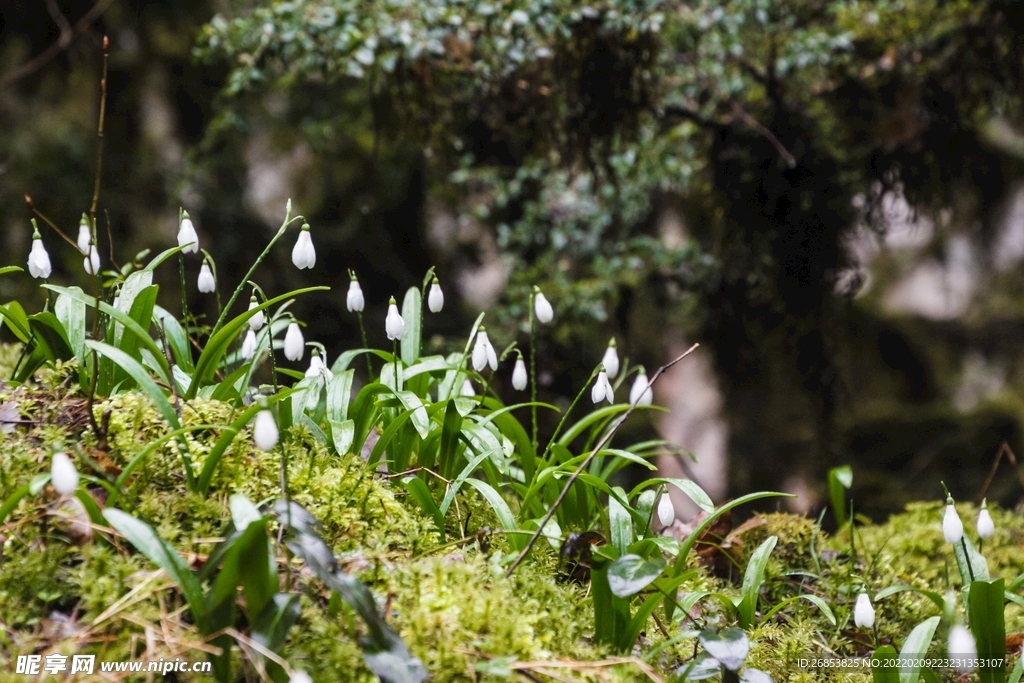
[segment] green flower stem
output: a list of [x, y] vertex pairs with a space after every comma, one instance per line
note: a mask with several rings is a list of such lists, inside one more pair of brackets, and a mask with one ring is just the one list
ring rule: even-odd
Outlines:
[[530, 348], [530, 377], [531, 399], [532, 444], [535, 453], [538, 447], [537, 400], [536, 371], [535, 346], [535, 326], [534, 303], [535, 293], [531, 291], [529, 298], [529, 326]]
[[[360, 310], [357, 315], [362, 342], [362, 347], [365, 349], [369, 349], [364, 324], [362, 312]], [[366, 361], [368, 375], [367, 378], [367, 382], [371, 382], [373, 374], [370, 353], [366, 353], [364, 354]]]
[[394, 371], [394, 375], [395, 391], [397, 392], [401, 389], [399, 380], [398, 367], [399, 369], [398, 362], [399, 364], [398, 355], [398, 341], [395, 339], [393, 339], [393, 349]]
[[224, 323], [226, 316], [245, 287], [247, 282], [252, 279], [253, 274], [269, 253], [272, 248], [276, 243], [284, 234], [290, 223], [303, 218], [302, 216], [291, 217], [291, 201], [289, 200], [287, 206], [285, 219], [278, 231], [255, 261], [234, 291], [226, 306], [221, 312], [215, 325], [209, 336], [212, 338], [220, 330]]
[[960, 543], [962, 547], [966, 561], [969, 576], [972, 583], [975, 581], [975, 576], [974, 578], [971, 556], [968, 551], [966, 540], [965, 536], [961, 536]]

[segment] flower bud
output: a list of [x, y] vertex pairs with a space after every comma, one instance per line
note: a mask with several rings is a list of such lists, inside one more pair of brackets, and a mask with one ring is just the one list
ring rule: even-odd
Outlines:
[[668, 527], [675, 521], [675, 510], [669, 494], [666, 492], [661, 495], [658, 503], [657, 510], [659, 520], [663, 526]]
[[527, 387], [528, 381], [526, 366], [522, 358], [521, 357], [516, 360], [512, 376], [512, 385], [515, 390], [522, 391]]
[[204, 262], [201, 267], [198, 279], [198, 290], [202, 293], [211, 293], [215, 291], [216, 284], [214, 276], [210, 267], [207, 263]]
[[83, 213], [80, 220], [80, 224], [77, 239], [77, 247], [84, 257], [89, 255], [89, 246], [92, 240], [92, 237], [89, 222], [85, 213]]
[[535, 286], [534, 291], [535, 295], [534, 300], [534, 307], [536, 316], [539, 322], [544, 323], [550, 323], [553, 319], [553, 308], [539, 288]]
[[33, 231], [33, 235], [31, 248], [27, 263], [30, 274], [35, 278], [40, 278], [44, 279], [49, 277], [52, 271], [51, 262], [48, 254], [42, 242], [35, 219], [32, 219]]
[[83, 261], [83, 267], [87, 274], [92, 275], [97, 275], [100, 268], [100, 261], [97, 249], [95, 244], [90, 244], [89, 254]]
[[854, 610], [854, 622], [856, 627], [870, 628], [873, 627], [875, 618], [875, 611], [866, 592], [861, 592], [858, 596]]
[[943, 534], [947, 543], [954, 544], [959, 543], [963, 536], [963, 525], [955, 508], [952, 497], [948, 497], [942, 525]]
[[444, 297], [438, 279], [434, 278], [428, 294], [428, 307], [431, 312], [436, 313], [442, 310], [444, 303]]
[[982, 506], [977, 521], [977, 530], [980, 538], [985, 539], [989, 538], [993, 535], [995, 530], [994, 523], [987, 507], [987, 500], [983, 500]]
[[304, 354], [304, 338], [298, 323], [294, 322], [289, 324], [284, 341], [284, 353], [286, 358], [291, 361], [297, 361], [301, 360]]
[[307, 223], [303, 223], [299, 236], [292, 252], [292, 259], [293, 263], [298, 269], [313, 268], [316, 261], [315, 249], [312, 242], [310, 232], [310, 227]]
[[199, 249], [199, 242], [197, 233], [187, 211], [184, 211], [179, 226], [179, 231], [177, 235], [178, 246], [183, 248], [183, 253], [196, 253]]
[[592, 400], [595, 405], [606, 398], [610, 404], [614, 402], [614, 391], [607, 377], [606, 371], [602, 368], [597, 377], [593, 386], [591, 396]]
[[346, 301], [347, 307], [350, 312], [360, 312], [364, 310], [365, 303], [363, 293], [358, 282], [353, 275], [351, 279]]
[[962, 625], [956, 624], [950, 630], [948, 640], [948, 655], [957, 664], [954, 668], [958, 673], [965, 674], [972, 672], [976, 668], [973, 660], [977, 658], [977, 648], [975, 639], [968, 629]]
[[386, 333], [389, 340], [401, 340], [405, 329], [405, 323], [398, 311], [395, 299], [392, 297], [389, 302], [389, 307], [386, 319]]
[[[264, 325], [266, 321], [264, 312], [261, 309], [260, 311], [251, 316], [248, 321], [249, 325], [252, 330], [260, 330]], [[248, 310], [256, 309], [259, 305], [257, 302], [255, 294], [253, 294], [250, 299], [250, 303]]]
[[66, 453], [60, 452], [53, 455], [51, 467], [51, 482], [55, 490], [62, 495], [72, 495], [77, 491], [79, 480], [79, 475], [70, 457]]
[[279, 434], [278, 429], [273, 414], [270, 410], [264, 409], [259, 412], [255, 418], [254, 435], [254, 440], [258, 448], [264, 451], [270, 451], [277, 445]]
[[631, 405], [642, 406], [646, 406], [651, 405], [653, 396], [651, 390], [648, 386], [649, 382], [648, 378], [642, 368], [633, 382], [630, 392], [629, 400]]
[[465, 397], [474, 397], [476, 393], [473, 387], [472, 383], [469, 378], [466, 378], [463, 383], [461, 390], [461, 395]]
[[620, 365], [616, 347], [616, 341], [612, 337], [604, 354], [602, 362], [609, 378], [614, 379], [619, 371]]
[[289, 678], [289, 683], [313, 683], [311, 676], [307, 672], [300, 670], [294, 670]]
[[491, 367], [492, 371], [497, 369], [498, 364], [496, 354], [484, 328], [480, 327], [477, 332], [475, 345], [472, 354], [472, 365], [477, 372], [481, 372], [488, 365]]

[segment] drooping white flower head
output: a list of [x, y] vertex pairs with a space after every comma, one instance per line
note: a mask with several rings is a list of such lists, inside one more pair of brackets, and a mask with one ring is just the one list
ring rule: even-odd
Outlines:
[[98, 251], [94, 242], [90, 246], [89, 253], [87, 257], [83, 259], [83, 267], [87, 274], [92, 275], [98, 274], [100, 267], [100, 261]]
[[389, 302], [389, 306], [386, 319], [386, 333], [389, 340], [401, 340], [405, 329], [405, 323], [398, 311], [395, 299], [391, 297]]
[[527, 387], [528, 379], [526, 367], [522, 357], [519, 357], [515, 364], [512, 376], [512, 387], [518, 391], [522, 391]]
[[251, 360], [255, 354], [257, 343], [255, 330], [249, 329], [244, 338], [241, 350], [241, 355], [244, 360]]
[[979, 536], [983, 539], [989, 538], [993, 535], [995, 530], [994, 523], [987, 507], [987, 499], [984, 499], [978, 517], [976, 526]]
[[439, 280], [435, 277], [432, 282], [428, 295], [428, 307], [431, 312], [436, 313], [440, 312], [442, 310], [444, 303], [444, 296], [439, 283]]
[[33, 235], [31, 248], [27, 263], [31, 277], [44, 279], [49, 277], [52, 271], [50, 258], [42, 242], [35, 219], [32, 220], [33, 230]]
[[962, 674], [970, 673], [976, 668], [972, 660], [977, 659], [977, 648], [975, 639], [968, 629], [962, 625], [956, 624], [950, 630], [948, 640], [948, 654], [951, 659], [960, 660], [954, 668], [958, 672]]
[[657, 512], [659, 520], [664, 528], [672, 525], [675, 519], [675, 510], [669, 494], [666, 492], [660, 496], [657, 508]]
[[85, 213], [83, 213], [80, 220], [80, 224], [77, 239], [77, 246], [80, 252], [85, 256], [87, 256], [89, 252], [89, 246], [92, 240], [92, 237], [89, 222]]
[[278, 428], [275, 421], [273, 414], [270, 410], [264, 409], [259, 412], [255, 418], [254, 435], [254, 440], [258, 448], [264, 451], [270, 451], [277, 445], [279, 436]]
[[486, 366], [490, 366], [492, 371], [497, 369], [498, 362], [495, 351], [488, 338], [485, 328], [482, 325], [478, 330], [476, 337], [475, 345], [472, 354], [472, 365], [477, 372], [481, 372]]
[[620, 364], [614, 337], [610, 340], [603, 357], [602, 362], [609, 378], [614, 379], [620, 368]]
[[305, 221], [301, 227], [299, 236], [292, 252], [292, 260], [294, 265], [299, 269], [314, 268], [316, 261], [316, 256], [315, 249], [312, 242], [310, 232], [310, 226]]
[[553, 308], [544, 295], [537, 286], [534, 286], [534, 307], [536, 316], [539, 322], [544, 323], [550, 323], [553, 319]]
[[199, 251], [199, 242], [197, 233], [187, 211], [183, 211], [178, 233], [177, 238], [178, 246], [183, 248], [183, 253], [195, 253]]
[[598, 374], [593, 387], [591, 395], [592, 401], [596, 404], [603, 400], [607, 399], [610, 404], [614, 404], [614, 391], [607, 377], [606, 371], [602, 368]]
[[314, 352], [311, 356], [310, 364], [304, 375], [306, 378], [315, 377], [319, 377], [326, 381], [333, 379], [333, 373], [327, 366], [319, 352]]
[[216, 285], [215, 279], [211, 268], [208, 263], [204, 262], [201, 267], [197, 282], [198, 290], [202, 293], [211, 293], [215, 291]]
[[351, 279], [346, 301], [347, 309], [351, 312], [360, 312], [364, 310], [365, 303], [364, 296], [358, 281], [353, 273], [350, 275]]
[[[249, 318], [248, 323], [252, 330], [260, 330], [264, 325], [266, 321], [264, 312], [261, 310]], [[259, 306], [255, 294], [252, 294], [248, 310], [253, 310]]]
[[858, 596], [854, 610], [854, 622], [856, 627], [870, 628], [873, 627], [875, 618], [875, 611], [866, 592], [861, 592]]
[[944, 537], [947, 543], [954, 544], [959, 543], [962, 539], [964, 528], [961, 520], [955, 508], [952, 497], [947, 497], [947, 503], [944, 515], [942, 526]]
[[632, 385], [629, 398], [630, 404], [640, 406], [646, 406], [651, 405], [653, 397], [651, 389], [648, 387], [649, 381], [647, 376], [642, 367]]
[[287, 359], [291, 361], [297, 361], [301, 360], [304, 354], [304, 338], [300, 327], [297, 322], [292, 322], [288, 326], [284, 341], [284, 354]]
[[307, 672], [300, 670], [294, 670], [289, 678], [289, 683], [313, 683], [311, 676]]
[[79, 480], [79, 475], [70, 457], [66, 453], [60, 452], [53, 455], [51, 467], [51, 482], [55, 490], [62, 495], [72, 495], [77, 491]]
[[466, 378], [463, 383], [460, 394], [465, 397], [474, 397], [476, 394], [475, 390], [469, 378]]

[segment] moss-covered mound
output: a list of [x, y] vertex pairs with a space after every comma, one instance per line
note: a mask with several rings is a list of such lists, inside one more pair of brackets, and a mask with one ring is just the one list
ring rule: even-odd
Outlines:
[[[432, 524], [399, 485], [369, 469], [359, 455], [333, 456], [301, 425], [272, 455], [254, 448], [250, 433], [239, 433], [219, 467], [208, 495], [186, 493], [178, 447], [172, 439], [153, 451], [127, 481], [118, 506], [147, 521], [196, 569], [201, 566], [230, 521], [229, 495], [240, 492], [258, 505], [280, 497], [280, 454], [287, 458], [290, 495], [316, 517], [343, 569], [358, 576], [372, 590], [380, 610], [436, 681], [538, 680], [669, 681], [695, 656], [694, 630], [733, 623], [712, 600], [697, 600], [686, 615], [655, 612], [628, 659], [595, 643], [590, 586], [560, 579], [557, 550], [543, 542], [511, 579], [502, 578], [511, 553], [489, 508], [470, 492], [457, 496], [447, 542], [441, 544]], [[115, 534], [91, 521], [79, 500], [61, 497], [49, 485], [23, 498], [0, 523], [0, 660], [11, 661], [24, 654], [98, 654], [101, 661], [140, 659], [203, 659], [212, 646], [196, 630], [174, 582]], [[897, 583], [944, 592], [948, 549], [942, 538], [940, 506], [919, 504], [879, 526], [858, 525], [852, 543], [847, 532], [829, 539], [809, 519], [779, 514], [763, 516], [732, 544], [733, 572], [690, 558], [699, 573], [680, 587], [679, 600], [696, 591], [735, 593], [750, 551], [770, 535], [780, 538], [768, 565], [748, 662], [782, 681], [869, 681], [870, 674], [809, 672], [797, 665], [799, 657], [865, 654], [873, 644], [873, 633], [852, 626], [852, 602], [863, 587], [873, 594]], [[0, 502], [48, 470], [56, 449], [71, 452], [97, 507], [107, 506], [111, 493], [99, 481], [113, 476], [169, 430], [145, 397], [129, 392], [94, 407], [98, 420], [110, 414], [105, 443], [95, 441], [82, 401], [65, 397], [59, 384], [42, 391], [2, 389], [2, 404], [17, 407], [20, 422], [0, 429]], [[281, 580], [304, 594], [300, 616], [281, 653], [292, 667], [309, 671], [317, 681], [373, 681], [358, 644], [366, 626], [282, 548], [278, 554]], [[878, 639], [899, 645], [914, 625], [938, 611], [928, 600], [904, 591], [876, 603]], [[1013, 580], [1024, 568], [1024, 524], [1017, 515], [994, 509], [997, 533], [985, 546], [992, 573]], [[183, 425], [229, 424], [235, 409], [217, 401], [196, 400], [182, 406]], [[239, 623], [234, 656], [238, 675], [258, 681], [245, 623]], [[187, 437], [197, 469], [219, 433], [214, 428], [191, 431]], [[813, 602], [800, 598], [772, 611], [789, 597], [815, 594], [831, 607], [835, 624]], [[1024, 612], [1012, 605], [1007, 610], [1008, 632], [1024, 631]], [[0, 680], [25, 680], [6, 666]], [[973, 519], [975, 511], [963, 505], [963, 519]]]

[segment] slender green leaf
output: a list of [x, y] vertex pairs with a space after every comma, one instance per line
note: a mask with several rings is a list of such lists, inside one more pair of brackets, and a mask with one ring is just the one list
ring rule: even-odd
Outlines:
[[752, 554], [745, 572], [741, 589], [742, 599], [738, 606], [740, 625], [744, 628], [748, 628], [754, 625], [756, 612], [761, 586], [764, 580], [764, 575], [768, 560], [778, 541], [778, 537], [772, 536], [765, 540]]
[[418, 288], [410, 287], [405, 294], [402, 305], [402, 317], [405, 322], [405, 329], [400, 343], [402, 360], [407, 366], [411, 366], [419, 358], [421, 343], [422, 304], [422, 295]]
[[[518, 527], [514, 517], [507, 503], [497, 491], [487, 483], [477, 479], [469, 478], [464, 482], [478, 490], [494, 511], [503, 529], [507, 531], [517, 531]], [[509, 534], [509, 544], [516, 550], [521, 550], [526, 541], [517, 534]]]
[[[1004, 683], [1005, 675], [1006, 637], [1004, 615], [1004, 580], [1001, 578], [993, 580], [977, 580], [971, 584], [969, 601], [968, 616], [970, 630], [975, 639], [977, 647], [977, 657], [987, 665], [978, 667], [977, 672], [981, 683]], [[962, 656], [966, 653], [951, 653], [950, 657]], [[995, 661], [1001, 662], [997, 667], [991, 664]]]
[[408, 476], [402, 479], [403, 484], [412, 496], [426, 513], [430, 515], [433, 519], [440, 536], [440, 542], [445, 542], [445, 532], [444, 515], [435, 502], [425, 482], [420, 478], [413, 476]]
[[908, 635], [900, 652], [900, 658], [901, 662], [899, 679], [901, 683], [918, 683], [922, 662], [928, 651], [930, 644], [940, 620], [940, 616], [933, 616], [918, 624]]
[[[614, 497], [609, 497], [608, 502], [609, 526], [611, 543], [614, 548], [624, 555], [633, 541], [634, 533], [632, 521], [629, 511]], [[616, 486], [613, 490], [625, 500], [625, 492]], [[609, 570], [609, 580], [612, 581], [614, 562], [613, 568]], [[620, 597], [626, 597], [617, 593], [613, 582], [612, 591]]]
[[900, 683], [899, 668], [895, 663], [897, 657], [897, 653], [894, 647], [890, 645], [885, 645], [876, 649], [873, 656], [873, 660], [877, 662], [879, 666], [873, 666], [872, 671], [873, 683]]

